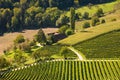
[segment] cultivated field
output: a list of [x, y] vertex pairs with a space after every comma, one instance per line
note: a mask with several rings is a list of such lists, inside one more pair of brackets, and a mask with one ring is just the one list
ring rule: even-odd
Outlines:
[[90, 40], [88, 40], [84, 42], [74, 45], [74, 48], [84, 53], [84, 55], [88, 58], [120, 58], [120, 31], [115, 31], [108, 33], [104, 35], [100, 36]]
[[11, 71], [1, 75], [1, 78], [4, 80], [119, 80], [120, 78], [120, 60], [95, 60], [79, 61], [73, 61], [69, 60], [67, 61], [54, 61], [41, 63], [37, 63], [37, 64], [22, 68], [18, 69], [14, 70], [16, 71]]
[[[39, 30], [25, 30], [21, 32], [7, 33], [3, 35], [5, 36], [0, 36], [0, 53], [3, 53], [3, 50], [9, 47], [13, 44], [13, 42], [17, 35], [21, 34], [25, 36], [24, 37], [29, 39], [32, 40], [34, 36], [37, 32]], [[47, 28], [43, 29], [45, 33], [45, 34], [50, 33], [56, 32], [59, 30], [56, 28]]]

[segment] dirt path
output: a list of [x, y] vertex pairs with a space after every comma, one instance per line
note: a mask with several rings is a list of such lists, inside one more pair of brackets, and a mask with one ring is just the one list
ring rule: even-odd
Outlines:
[[79, 58], [79, 60], [85, 60], [86, 59], [82, 52], [79, 51], [72, 47], [68, 47], [68, 49], [74, 52]]

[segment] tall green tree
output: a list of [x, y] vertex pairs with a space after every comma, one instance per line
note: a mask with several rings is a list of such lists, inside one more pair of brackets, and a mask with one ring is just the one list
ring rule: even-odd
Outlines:
[[35, 34], [35, 40], [40, 43], [46, 43], [47, 39], [46, 41], [46, 37], [42, 29], [40, 29], [37, 34], [36, 36]]
[[75, 28], [75, 10], [72, 6], [70, 9], [70, 24], [71, 30], [72, 28], [74, 32]]

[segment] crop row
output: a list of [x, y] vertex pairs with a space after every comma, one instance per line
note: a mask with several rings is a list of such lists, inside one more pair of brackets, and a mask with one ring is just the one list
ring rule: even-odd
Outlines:
[[7, 80], [119, 80], [120, 78], [120, 60], [116, 61], [71, 61], [67, 60], [69, 61], [58, 61], [39, 63], [36, 65], [28, 67], [18, 70], [9, 72], [2, 75], [2, 79], [3, 78]]

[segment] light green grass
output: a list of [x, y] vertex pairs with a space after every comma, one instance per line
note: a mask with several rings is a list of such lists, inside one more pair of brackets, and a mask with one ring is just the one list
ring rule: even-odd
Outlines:
[[98, 26], [89, 28], [85, 30], [87, 32], [79, 32], [73, 35], [69, 36], [69, 37], [64, 39], [60, 41], [58, 41], [58, 44], [67, 45], [73, 45], [81, 42], [95, 37], [102, 34], [107, 33], [111, 31], [120, 29], [120, 20], [113, 22], [111, 22], [99, 25]]
[[[120, 0], [118, 0], [108, 3], [98, 4], [91, 7], [91, 9], [90, 9], [86, 6], [80, 7], [76, 9], [76, 12], [80, 12], [82, 14], [85, 12], [89, 12], [90, 16], [91, 16], [96, 12], [98, 8], [102, 8], [105, 13], [113, 10], [114, 9], [114, 5], [120, 1]], [[70, 12], [67, 12], [66, 15], [69, 16], [70, 14]]]

